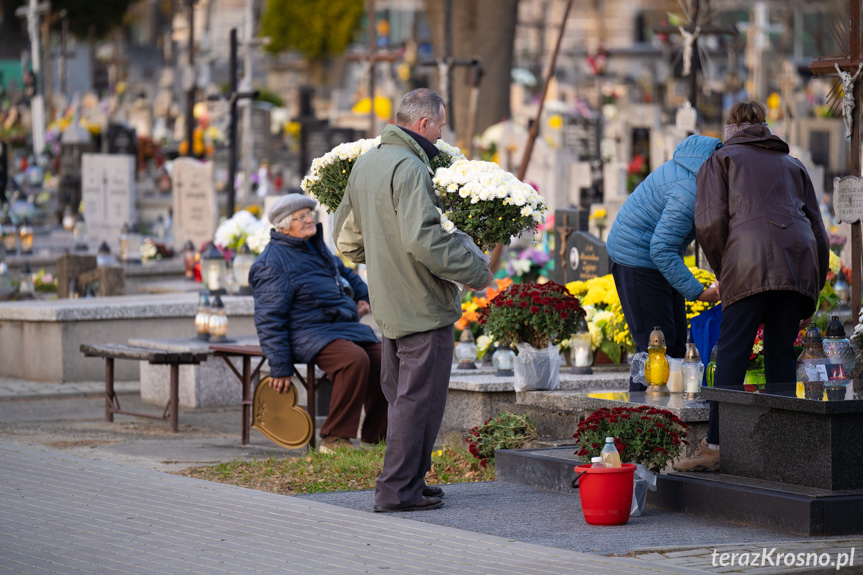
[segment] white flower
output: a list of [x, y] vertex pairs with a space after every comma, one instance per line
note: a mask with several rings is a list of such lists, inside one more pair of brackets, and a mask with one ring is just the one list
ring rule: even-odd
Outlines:
[[256, 255], [260, 254], [269, 242], [271, 226], [265, 224], [258, 229], [258, 230], [247, 237], [246, 242], [251, 252]]

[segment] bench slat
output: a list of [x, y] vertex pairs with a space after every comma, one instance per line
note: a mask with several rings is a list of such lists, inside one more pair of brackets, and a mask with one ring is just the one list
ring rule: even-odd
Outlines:
[[196, 364], [208, 359], [208, 353], [176, 352], [119, 344], [98, 344], [94, 345], [82, 344], [79, 350], [86, 355], [84, 356], [147, 361], [152, 364]]

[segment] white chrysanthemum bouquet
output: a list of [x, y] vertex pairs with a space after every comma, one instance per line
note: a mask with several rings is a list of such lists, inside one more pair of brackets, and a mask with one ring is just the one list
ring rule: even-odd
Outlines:
[[436, 192], [441, 199], [445, 211], [441, 218], [444, 229], [451, 233], [456, 229], [463, 231], [483, 250], [492, 249], [497, 243], [508, 244], [511, 236], [534, 230], [545, 221], [546, 203], [544, 198], [531, 186], [520, 181], [513, 175], [494, 163], [480, 161], [458, 160], [449, 167], [438, 169], [433, 179]]
[[223, 250], [229, 249], [236, 254], [243, 244], [247, 244], [254, 255], [259, 255], [269, 240], [269, 232], [270, 226], [257, 218], [247, 210], [240, 210], [231, 217], [220, 224], [215, 233], [214, 240], [215, 245]]
[[[316, 198], [321, 205], [330, 213], [335, 212], [342, 200], [352, 168], [359, 157], [380, 143], [380, 137], [373, 139], [365, 139], [339, 145], [323, 156], [313, 160], [309, 174], [301, 182], [302, 189], [308, 194]], [[448, 167], [452, 162], [465, 159], [459, 148], [450, 145], [442, 140], [438, 140], [435, 145], [442, 152], [430, 161], [433, 170], [443, 167]]]

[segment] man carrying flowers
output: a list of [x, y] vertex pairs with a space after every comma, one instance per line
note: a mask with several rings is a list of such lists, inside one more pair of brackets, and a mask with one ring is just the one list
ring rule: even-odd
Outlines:
[[424, 478], [431, 465], [431, 451], [443, 418], [454, 346], [453, 325], [461, 315], [457, 288], [448, 279], [481, 291], [493, 278], [484, 260], [441, 227], [441, 203], [434, 190], [430, 160], [439, 151], [434, 145], [446, 120], [443, 98], [431, 89], [418, 89], [406, 95], [399, 107], [395, 125], [388, 125], [382, 132], [380, 144], [359, 157], [352, 170], [343, 199], [335, 214], [334, 240], [339, 250], [354, 263], [366, 263], [372, 311], [382, 333], [382, 388], [389, 405], [389, 425], [384, 467], [377, 481], [374, 512], [415, 511], [442, 507], [442, 489], [425, 485]]

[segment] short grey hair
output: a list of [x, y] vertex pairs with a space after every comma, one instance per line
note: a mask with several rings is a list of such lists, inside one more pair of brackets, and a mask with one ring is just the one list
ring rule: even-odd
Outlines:
[[286, 216], [272, 226], [279, 232], [284, 233], [282, 230], [288, 230], [292, 221], [293, 212]]
[[424, 117], [436, 120], [441, 120], [441, 106], [446, 106], [443, 99], [436, 91], [426, 88], [419, 88], [412, 91], [405, 96], [399, 106], [396, 117], [396, 121], [397, 125], [405, 127], [411, 126]]

